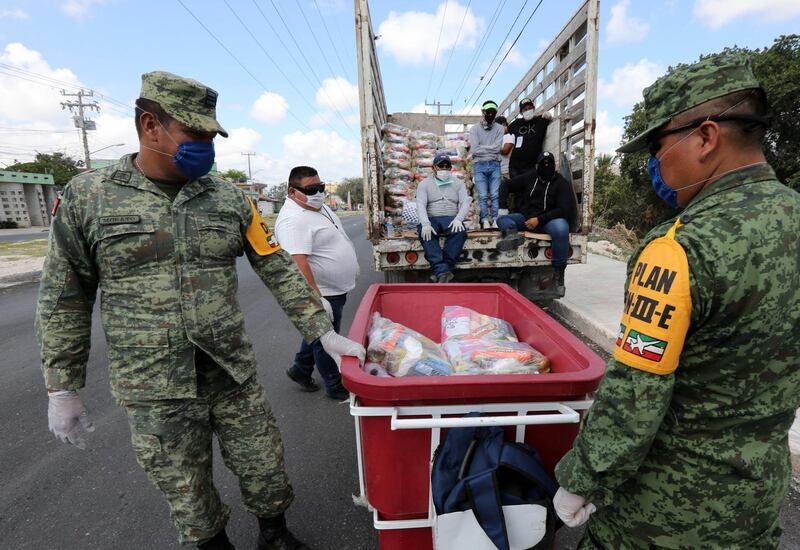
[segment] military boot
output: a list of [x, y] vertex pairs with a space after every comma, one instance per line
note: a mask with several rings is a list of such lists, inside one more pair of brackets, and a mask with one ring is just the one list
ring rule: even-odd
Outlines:
[[311, 550], [308, 546], [297, 540], [287, 528], [284, 513], [272, 518], [258, 518], [260, 532], [257, 541], [257, 550]]
[[225, 529], [222, 529], [211, 539], [197, 546], [199, 548], [203, 550], [235, 550], [235, 548], [228, 539]]
[[553, 288], [555, 292], [559, 297], [563, 297], [565, 294], [565, 272], [566, 266], [561, 266], [557, 267], [554, 267], [553, 280]]
[[496, 245], [496, 249], [502, 251], [509, 251], [517, 248], [524, 243], [525, 239], [522, 235], [519, 234], [517, 229], [514, 227], [503, 231], [503, 237]]

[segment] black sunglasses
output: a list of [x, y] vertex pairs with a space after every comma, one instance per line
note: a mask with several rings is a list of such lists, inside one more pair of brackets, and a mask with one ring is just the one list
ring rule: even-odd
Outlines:
[[448, 170], [452, 169], [452, 165], [449, 161], [444, 161], [434, 166], [438, 169], [443, 169]]
[[701, 118], [680, 126], [661, 131], [653, 131], [647, 138], [647, 146], [649, 153], [654, 157], [661, 147], [661, 139], [666, 136], [675, 133], [698, 127], [704, 123], [709, 121], [718, 122], [725, 122], [734, 121], [747, 123], [745, 126], [745, 131], [750, 131], [758, 126], [763, 126], [768, 127], [770, 123], [769, 117], [764, 117], [753, 115], [721, 115]]
[[293, 186], [292, 188], [302, 193], [307, 196], [315, 195], [319, 192], [325, 192], [325, 183], [320, 183], [314, 185], [305, 187], [301, 187]]

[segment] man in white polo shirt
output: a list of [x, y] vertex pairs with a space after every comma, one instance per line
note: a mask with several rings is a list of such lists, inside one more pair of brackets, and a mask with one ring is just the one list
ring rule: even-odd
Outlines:
[[[346, 234], [336, 214], [324, 204], [325, 186], [314, 167], [298, 166], [291, 170], [288, 182], [287, 198], [278, 216], [275, 227], [275, 235], [282, 248], [290, 254], [309, 283], [323, 298], [323, 304], [331, 315], [334, 328], [339, 333], [343, 307], [346, 301], [347, 293], [354, 288], [359, 272], [358, 260], [352, 243]], [[350, 393], [342, 386], [339, 370], [335, 362], [324, 350], [318, 341], [310, 344], [304, 339], [292, 365], [287, 371], [287, 375], [305, 391], [312, 392], [320, 389], [312, 377], [315, 363], [324, 383], [327, 397], [338, 400], [348, 399]]]

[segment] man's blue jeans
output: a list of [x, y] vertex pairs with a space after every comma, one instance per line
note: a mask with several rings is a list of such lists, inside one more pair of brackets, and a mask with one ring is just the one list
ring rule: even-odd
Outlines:
[[[456, 262], [462, 251], [467, 237], [466, 231], [454, 232], [447, 226], [454, 220], [454, 216], [435, 216], [429, 218], [432, 227], [436, 234], [428, 241], [423, 240], [421, 236], [421, 224], [418, 228], [418, 233], [424, 252], [426, 260], [430, 263], [431, 273], [437, 277], [454, 271]], [[440, 245], [439, 237], [445, 236], [444, 250]]]
[[491, 199], [492, 213], [492, 217], [496, 219], [498, 215], [499, 205], [499, 193], [501, 178], [499, 161], [481, 161], [473, 163], [474, 184], [477, 190], [479, 198], [480, 216], [481, 221], [488, 217], [488, 203]]
[[[301, 375], [307, 378], [311, 378], [315, 363], [327, 390], [334, 390], [342, 383], [339, 370], [334, 360], [325, 352], [319, 339], [310, 344], [303, 339], [299, 350], [295, 356], [293, 369]], [[325, 296], [332, 308], [334, 317], [333, 322], [334, 330], [339, 333], [343, 309], [348, 294], [341, 295]]]
[[[534, 229], [535, 232], [544, 232], [551, 236], [552, 256], [552, 266], [557, 267], [566, 266], [569, 247], [569, 225], [566, 219], [562, 218], [555, 218], [545, 224]], [[497, 221], [498, 226], [501, 231], [505, 232], [514, 227], [520, 231], [527, 231], [525, 224], [526, 219], [524, 215], [519, 213], [514, 213], [500, 217]]]

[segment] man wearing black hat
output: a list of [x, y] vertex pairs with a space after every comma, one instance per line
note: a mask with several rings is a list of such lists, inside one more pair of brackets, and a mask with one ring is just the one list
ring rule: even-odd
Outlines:
[[510, 178], [532, 170], [542, 151], [547, 128], [553, 117], [547, 110], [537, 115], [534, 111], [534, 103], [531, 99], [526, 97], [520, 101], [519, 106], [521, 117], [513, 121], [508, 125], [507, 134], [513, 136], [513, 141], [505, 139], [502, 151], [503, 156], [510, 154], [509, 169]]
[[[500, 202], [500, 217], [497, 222], [504, 237], [497, 244], [497, 250], [506, 251], [519, 247], [524, 241], [524, 237], [518, 231], [535, 231], [550, 234], [552, 241], [552, 264], [554, 269], [553, 284], [558, 295], [563, 296], [565, 292], [564, 275], [569, 247], [569, 232], [576, 215], [576, 207], [573, 193], [567, 180], [556, 171], [555, 160], [552, 153], [546, 152], [540, 154], [534, 170], [514, 177], [501, 187]], [[515, 193], [515, 199], [518, 212], [509, 214], [507, 208], [509, 192]]]

